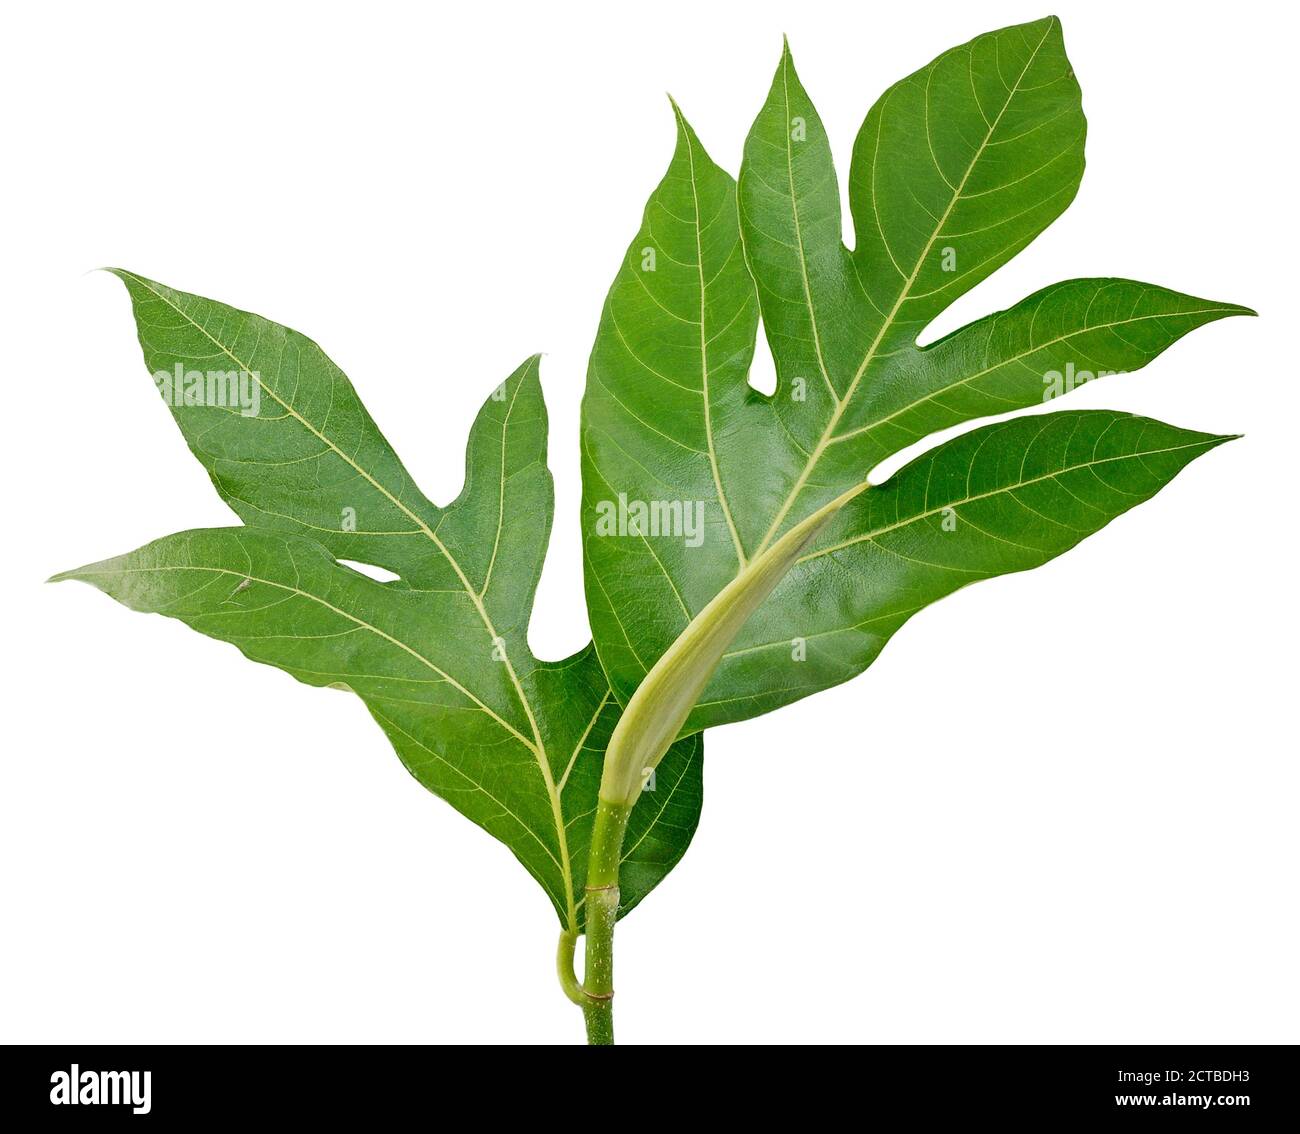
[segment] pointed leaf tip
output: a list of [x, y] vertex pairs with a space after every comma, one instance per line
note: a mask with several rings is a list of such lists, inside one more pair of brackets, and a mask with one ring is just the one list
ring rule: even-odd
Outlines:
[[[958, 425], [1037, 406], [1095, 376], [1136, 371], [1199, 325], [1249, 310], [1125, 279], [1064, 280], [921, 349], [918, 338], [940, 313], [1031, 242], [1072, 200], [1083, 172], [1086, 119], [1058, 18], [1046, 16], [979, 35], [893, 86], [872, 109], [858, 134], [847, 178], [856, 236], [852, 252], [845, 247], [837, 177], [826, 132], [796, 71], [787, 34], [769, 93], [751, 128], [736, 183], [708, 168], [707, 199], [693, 195], [682, 154], [647, 206], [646, 220], [611, 290], [593, 353], [583, 411], [584, 525], [613, 499], [705, 501], [712, 521], [691, 553], [673, 536], [655, 543], [589, 537], [584, 544], [589, 608], [601, 661], [625, 706], [645, 688], [647, 664], [685, 640], [701, 611], [817, 508], [848, 501], [724, 654], [687, 722], [686, 731], [750, 717], [845, 680], [865, 668], [913, 611], [966, 582], [1044, 563], [1154, 491], [1192, 459], [1230, 439], [1097, 411], [1025, 417], [1026, 425], [993, 425], [966, 434], [866, 492], [866, 471], [917, 441]], [[760, 402], [748, 380], [759, 314], [784, 396]], [[650, 243], [667, 259], [658, 272], [641, 257]], [[942, 492], [951, 516], [930, 507]], [[718, 218], [701, 240], [700, 217]]]
[[[539, 381], [540, 353], [522, 362], [475, 417], [466, 450], [466, 484], [454, 503], [440, 508], [422, 494], [343, 374], [314, 342], [288, 327], [113, 267], [129, 292], [147, 369], [207, 368], [218, 353], [256, 376], [268, 413], [232, 413], [227, 404], [169, 404], [190, 448], [246, 526], [180, 532], [125, 555], [54, 574], [49, 581], [82, 580], [133, 610], [165, 613], [309, 684], [349, 688], [365, 702], [416, 779], [510, 847], [547, 892], [565, 928], [579, 932], [589, 835], [577, 822], [594, 814], [604, 739], [615, 711], [594, 649], [557, 664], [538, 662], [525, 637], [553, 514], [551, 477], [546, 467], [546, 414]], [[640, 810], [643, 829], [628, 845], [645, 847], [626, 866], [624, 912], [659, 881], [684, 850], [697, 818], [700, 799], [698, 741], [678, 745], [673, 783], [683, 783], [670, 815], [660, 803]], [[573, 753], [560, 785], [553, 779], [541, 738]], [[353, 565], [378, 567], [403, 581], [386, 587]]]
[[672, 109], [676, 126], [676, 145], [678, 154], [683, 153], [683, 148], [687, 146], [692, 138], [698, 138], [680, 106], [670, 93], [669, 99]]

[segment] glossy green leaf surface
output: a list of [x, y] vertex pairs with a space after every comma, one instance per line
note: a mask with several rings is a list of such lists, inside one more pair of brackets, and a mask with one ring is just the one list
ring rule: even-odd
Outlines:
[[[565, 928], [581, 928], [587, 856], [604, 748], [620, 712], [591, 645], [560, 662], [538, 661], [529, 650], [526, 631], [552, 519], [552, 483], [546, 464], [547, 422], [535, 358], [522, 365], [487, 399], [469, 435], [464, 489], [452, 504], [439, 508], [420, 492], [343, 375], [312, 340], [272, 321], [120, 271], [131, 297], [145, 360], [189, 446], [245, 526], [178, 533], [121, 556], [57, 576], [87, 581], [133, 609], [171, 616], [311, 685], [350, 689], [363, 700], [414, 777], [509, 847], [549, 895]], [[632, 816], [620, 874], [623, 913], [635, 905], [677, 862], [693, 834], [700, 808], [702, 744], [697, 736], [675, 744]], [[376, 565], [399, 576], [395, 581], [378, 582], [339, 560]]]
[[[738, 183], [712, 161], [679, 111], [677, 148], [609, 293], [592, 353], [583, 408], [584, 542], [588, 602], [597, 650], [618, 698], [624, 702], [710, 602], [763, 559], [783, 536], [825, 507], [845, 502], [724, 652], [683, 731], [750, 717], [851, 677], [867, 666], [909, 614], [970, 581], [1039, 565], [1159, 490], [1191, 459], [1225, 439], [1101, 411], [1041, 415], [975, 430], [926, 453], [882, 485], [867, 485], [881, 460], [942, 429], [1047, 401], [1103, 374], [1137, 370], [1198, 325], [1248, 310], [1124, 279], [1079, 279], [1057, 284], [923, 348], [917, 336], [946, 307], [1024, 247], [1070, 204], [1082, 173], [1085, 126], [1077, 83], [1055, 18], [978, 36], [895, 85], [871, 108], [854, 147], [848, 178], [856, 246], [844, 247], [838, 182], [825, 132], [787, 49], [747, 140]], [[760, 318], [778, 371], [776, 392], [764, 396], [747, 383]]]

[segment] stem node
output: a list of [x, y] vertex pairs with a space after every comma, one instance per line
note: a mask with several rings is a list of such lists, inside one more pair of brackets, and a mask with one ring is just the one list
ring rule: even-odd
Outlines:
[[585, 973], [582, 990], [585, 1001], [583, 1008], [589, 1043], [596, 1045], [613, 1044], [613, 938], [620, 900], [618, 877], [623, 840], [631, 808], [631, 803], [612, 802], [602, 797], [598, 803], [589, 858], [585, 908], [586, 930]]

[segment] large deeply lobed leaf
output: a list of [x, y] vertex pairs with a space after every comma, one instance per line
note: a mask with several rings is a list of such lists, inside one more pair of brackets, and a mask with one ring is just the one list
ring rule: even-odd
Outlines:
[[[1247, 310], [1124, 279], [1080, 279], [1052, 285], [923, 349], [917, 335], [952, 302], [1031, 242], [1073, 199], [1083, 168], [1084, 116], [1057, 20], [1047, 19], [979, 36], [890, 88], [866, 116], [848, 170], [855, 248], [843, 246], [837, 178], [824, 128], [786, 50], [746, 143], [738, 183], [712, 162], [676, 106], [677, 148], [609, 293], [591, 359], [582, 428], [586, 584], [595, 644], [554, 664], [533, 658], [526, 633], [553, 512], [545, 417], [535, 358], [511, 375], [484, 405], [469, 435], [464, 491], [445, 508], [423, 496], [341, 372], [309, 338], [260, 317], [123, 272], [148, 366], [163, 385], [214, 370], [251, 380], [257, 406], [215, 402], [201, 388], [171, 397], [170, 408], [190, 447], [245, 527], [184, 532], [59, 577], [85, 579], [133, 608], [170, 615], [312, 685], [346, 686], [362, 698], [416, 778], [507, 844], [547, 891], [566, 929], [577, 929], [603, 755], [624, 705], [640, 686], [674, 706], [670, 737], [690, 701], [678, 687], [641, 681], [674, 644], [696, 643], [690, 697], [708, 683], [632, 815], [619, 875], [625, 913], [680, 859], [699, 818], [702, 728], [763, 712], [859, 673], [909, 615], [968, 582], [1040, 565], [1159, 490], [1192, 459], [1226, 439], [1109, 411], [1060, 412], [984, 426], [930, 450], [881, 486], [867, 480], [879, 461], [943, 429], [1044, 402], [1095, 376], [1140, 368], [1196, 326]], [[778, 370], [776, 394], [763, 396], [747, 383], [760, 317]], [[381, 584], [345, 565], [371, 563], [398, 576]]]
[[[786, 51], [745, 147], [738, 184], [710, 160], [679, 110], [677, 149], [608, 295], [590, 362], [583, 412], [584, 521], [587, 592], [597, 650], [617, 696], [625, 702], [688, 624], [791, 529], [844, 498], [849, 500], [728, 649], [684, 728], [688, 732], [763, 712], [859, 673], [909, 614], [969, 581], [1041, 564], [1159, 489], [1188, 461], [1224, 439], [1117, 414], [1063, 413], [977, 430], [924, 456], [883, 486], [867, 487], [869, 473], [882, 459], [935, 432], [978, 418], [1033, 406], [1098, 375], [1140, 368], [1194, 327], [1246, 310], [1123, 279], [1080, 279], [1057, 284], [922, 349], [916, 337], [937, 314], [1030, 242], [1073, 198], [1083, 169], [1084, 117], [1058, 22], [1053, 18], [991, 33], [946, 53], [888, 90], [869, 112], [854, 148], [848, 183], [857, 243], [851, 253], [842, 243], [838, 183], [824, 129]], [[777, 391], [764, 397], [746, 381], [760, 314], [777, 370]], [[694, 516], [699, 538], [636, 517]], [[615, 531], [604, 522], [616, 505], [629, 520]]]
[[[464, 490], [451, 506], [437, 507], [420, 492], [342, 374], [312, 340], [269, 320], [120, 271], [131, 297], [147, 366], [158, 376], [179, 375], [192, 398], [168, 391], [171, 410], [192, 450], [246, 527], [192, 531], [166, 537], [134, 552], [57, 576], [90, 582], [130, 607], [172, 616], [310, 684], [350, 688], [362, 698], [415, 778], [509, 846], [545, 889], [566, 928], [580, 928], [587, 852], [604, 748], [620, 712], [591, 645], [562, 662], [540, 662], [529, 651], [525, 634], [553, 514], [551, 478], [546, 466], [546, 417], [535, 358], [511, 375], [485, 403], [470, 433]], [[680, 858], [696, 826], [701, 799], [701, 742], [694, 737], [676, 745], [634, 813], [621, 873], [623, 913], [636, 904]], [[258, 397], [232, 404], [182, 380], [215, 369], [250, 375]], [[342, 559], [378, 565], [400, 576], [381, 584], [337, 561]]]

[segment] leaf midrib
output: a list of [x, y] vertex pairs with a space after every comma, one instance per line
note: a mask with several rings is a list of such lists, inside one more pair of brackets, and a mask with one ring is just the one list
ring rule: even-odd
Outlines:
[[510, 729], [533, 754], [550, 800], [562, 862], [570, 927], [576, 925], [576, 912], [571, 865], [559, 796], [534, 711], [514, 668], [504, 641], [497, 632], [480, 596], [470, 582], [462, 567], [433, 529], [385, 486], [262, 381], [260, 373], [243, 361], [190, 315], [151, 285], [150, 281], [133, 273], [123, 271], [130, 277], [183, 318], [245, 372], [255, 375], [260, 387], [293, 418], [352, 468], [412, 521], [435, 545], [456, 574], [466, 594], [470, 599], [494, 646], [498, 645], [509, 677], [528, 720], [534, 739], [530, 742], [515, 730]]
[[871, 431], [920, 406], [990, 374], [1006, 366], [1013, 365], [1038, 352], [1081, 335], [1152, 320], [1187, 317], [1208, 314], [1230, 313], [1236, 309], [1228, 306], [1215, 306], [1132, 317], [1085, 326], [1044, 341], [972, 374], [968, 374], [944, 386], [934, 390], [881, 417], [848, 432], [832, 436], [829, 443], [837, 444]]
[[708, 359], [708, 339], [706, 331], [707, 295], [704, 271], [702, 241], [702, 219], [695, 166], [693, 144], [680, 112], [674, 103], [674, 109], [685, 141], [694, 210], [694, 234], [696, 247], [700, 313], [699, 326], [702, 398], [705, 432], [709, 462], [720, 505], [734, 546], [739, 570], [743, 571], [747, 558], [724, 489], [714, 440], [711, 409], [710, 374]]
[[809, 322], [819, 369], [833, 400], [838, 407], [841, 401], [826, 366], [817, 319], [817, 314], [812, 295], [793, 167], [793, 143], [791, 125], [791, 107], [788, 82], [790, 55], [787, 43], [781, 63], [784, 117], [783, 128], [792, 217], [803, 290], [809, 315]]
[[355, 624], [357, 628], [367, 630], [409, 654], [455, 688], [520, 742], [531, 747], [529, 740], [512, 725], [450, 674], [412, 646], [369, 622], [329, 602], [325, 599], [301, 588], [250, 573], [229, 568], [192, 565], [175, 566], [119, 567], [110, 572], [82, 570], [73, 572], [78, 578], [105, 575], [148, 574], [167, 571], [184, 572], [200, 572], [230, 576], [243, 581], [262, 584], [302, 597], [319, 605]]
[[[385, 713], [381, 712], [374, 704], [369, 704], [370, 711], [379, 719], [404, 736], [413, 744], [466, 780], [519, 824], [539, 845], [550, 860], [563, 875], [564, 869], [544, 840], [516, 813], [506, 803], [427, 744], [403, 728]], [[535, 877], [548, 895], [555, 900], [556, 896], [543, 876], [521, 857], [517, 856]], [[377, 703], [385, 705], [393, 703], [381, 698]]]
[[1153, 456], [1195, 448], [1206, 448], [1218, 442], [1219, 438], [1212, 437], [1202, 441], [1100, 458], [1093, 458], [1040, 475], [1001, 486], [987, 492], [969, 495], [957, 500], [951, 500], [940, 506], [924, 510], [911, 516], [800, 557], [796, 562], [804, 563], [860, 543], [873, 541], [880, 536], [942, 513], [947, 509], [955, 509], [981, 500], [1008, 493], [1074, 472], [1118, 461], [1140, 460]]
[[1006, 100], [993, 120], [950, 199], [949, 203], [915, 262], [913, 270], [904, 283], [895, 302], [855, 372], [843, 398], [838, 401], [818, 442], [791, 490], [783, 502], [755, 553], [760, 554], [769, 544], [805, 486], [820, 459], [828, 447], [841, 418], [853, 398], [859, 384], [885, 337], [893, 327], [899, 313], [917, 279], [929, 253], [962, 196], [963, 190], [1024, 79], [1056, 22], [1053, 17], [1007, 94]]
[[478, 593], [480, 598], [485, 598], [489, 588], [497, 557], [504, 524], [504, 512], [506, 477], [506, 459], [507, 439], [510, 420], [523, 381], [534, 362], [530, 360], [515, 387], [501, 427], [499, 462], [498, 507], [498, 516], [492, 551], [482, 587]]

